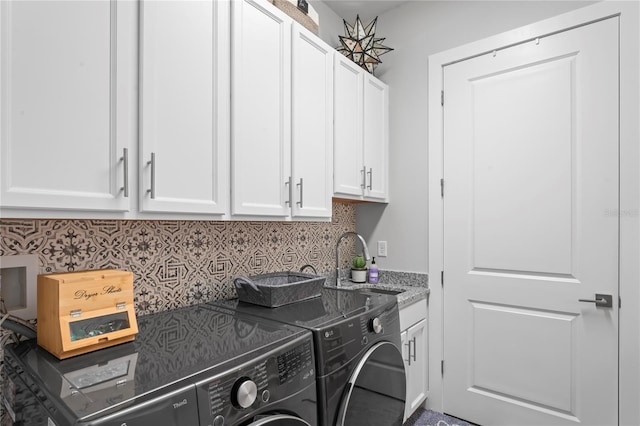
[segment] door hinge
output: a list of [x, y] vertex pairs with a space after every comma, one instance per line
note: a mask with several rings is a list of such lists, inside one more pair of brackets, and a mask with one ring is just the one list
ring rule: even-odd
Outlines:
[[619, 310], [621, 307], [621, 297], [619, 297]]
[[444, 271], [441, 271], [441, 285], [443, 288], [444, 284]]
[[444, 179], [442, 179], [444, 178], [440, 179], [441, 193], [441, 198], [445, 197], [444, 196]]
[[441, 360], [441, 375], [444, 375], [444, 360]]
[[441, 106], [444, 106], [444, 90], [442, 90], [441, 93]]

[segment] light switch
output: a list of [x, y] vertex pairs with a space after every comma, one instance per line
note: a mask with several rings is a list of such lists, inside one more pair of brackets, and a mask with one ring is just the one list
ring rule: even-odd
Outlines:
[[379, 241], [378, 240], [377, 245], [378, 250], [377, 250], [379, 258], [380, 257], [386, 257], [387, 255], [387, 241]]

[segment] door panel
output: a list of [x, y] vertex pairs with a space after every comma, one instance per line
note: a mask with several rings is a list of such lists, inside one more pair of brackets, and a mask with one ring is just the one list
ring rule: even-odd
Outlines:
[[444, 411], [479, 424], [586, 424], [617, 424], [617, 364], [618, 306], [602, 307], [579, 299], [594, 299], [596, 292], [618, 297], [618, 219], [606, 212], [618, 209], [618, 19], [612, 18], [446, 66], [444, 70], [444, 175], [446, 192], [444, 199], [444, 267], [447, 281], [444, 290]]
[[575, 79], [574, 56], [555, 58], [542, 64], [536, 63], [514, 70], [506, 70], [496, 75], [483, 76], [470, 82], [473, 99], [473, 128], [474, 140], [472, 157], [474, 206], [472, 211], [473, 267], [501, 271], [524, 271], [545, 274], [572, 274], [572, 224], [575, 220], [571, 191], [575, 186], [574, 153], [572, 106], [572, 83]]
[[[472, 338], [471, 371], [473, 382], [472, 390], [489, 395], [503, 395], [515, 398], [526, 404], [546, 406], [559, 411], [571, 412], [573, 406], [572, 389], [575, 383], [575, 372], [572, 352], [575, 341], [576, 315], [569, 313], [547, 312], [537, 309], [503, 306], [486, 303], [471, 302], [473, 330]], [[540, 351], [530, 351], [531, 347], [553, 348], [554, 362], [543, 369], [529, 367], [537, 364]], [[499, 334], [500, 339], [492, 338]]]

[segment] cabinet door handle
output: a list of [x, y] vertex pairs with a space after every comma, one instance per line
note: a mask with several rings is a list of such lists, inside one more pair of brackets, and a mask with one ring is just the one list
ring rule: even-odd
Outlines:
[[303, 208], [303, 178], [300, 178], [300, 182], [297, 184], [295, 185], [299, 187], [299, 201], [295, 203], [301, 208]]
[[289, 196], [288, 200], [285, 201], [285, 205], [291, 207], [292, 193], [292, 178], [293, 177], [289, 176], [288, 181], [285, 181], [285, 185], [287, 186], [288, 190], [288, 196]]
[[[408, 358], [404, 361], [406, 361], [408, 366], [412, 365], [411, 364], [411, 346], [412, 341], [410, 339], [410, 341], [404, 345], [408, 347], [407, 352]], [[413, 340], [415, 344], [415, 339], [413, 339]], [[415, 357], [414, 358], [415, 360]]]
[[[409, 356], [410, 360], [413, 358], [413, 361], [416, 361], [417, 348], [416, 343], [416, 337], [414, 337], [410, 342], [410, 343], [413, 342], [413, 355], [411, 355], [411, 350], [410, 352], [411, 347], [409, 347]], [[409, 361], [409, 366], [410, 364], [410, 362]]]
[[366, 187], [370, 190], [372, 190], [372, 169], [371, 167], [367, 173], [369, 176], [369, 185]]
[[155, 174], [156, 176], [155, 169], [155, 153], [151, 152], [151, 159], [147, 163], [150, 167], [150, 189], [147, 190], [147, 193], [149, 193], [151, 199], [155, 199]]
[[123, 155], [120, 159], [123, 163], [123, 187], [120, 187], [124, 194], [124, 198], [129, 196], [129, 171], [128, 152], [128, 148], [123, 148]]
[[361, 188], [364, 190], [366, 187], [366, 166], [363, 166], [363, 168], [361, 171], [362, 177], [362, 181]]

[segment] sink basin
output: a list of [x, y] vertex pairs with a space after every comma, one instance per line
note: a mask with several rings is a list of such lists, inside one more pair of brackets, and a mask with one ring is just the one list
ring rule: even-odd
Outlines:
[[360, 290], [364, 292], [391, 295], [396, 295], [401, 293], [405, 291], [403, 290], [395, 290], [370, 287], [372, 288], [361, 288]]

